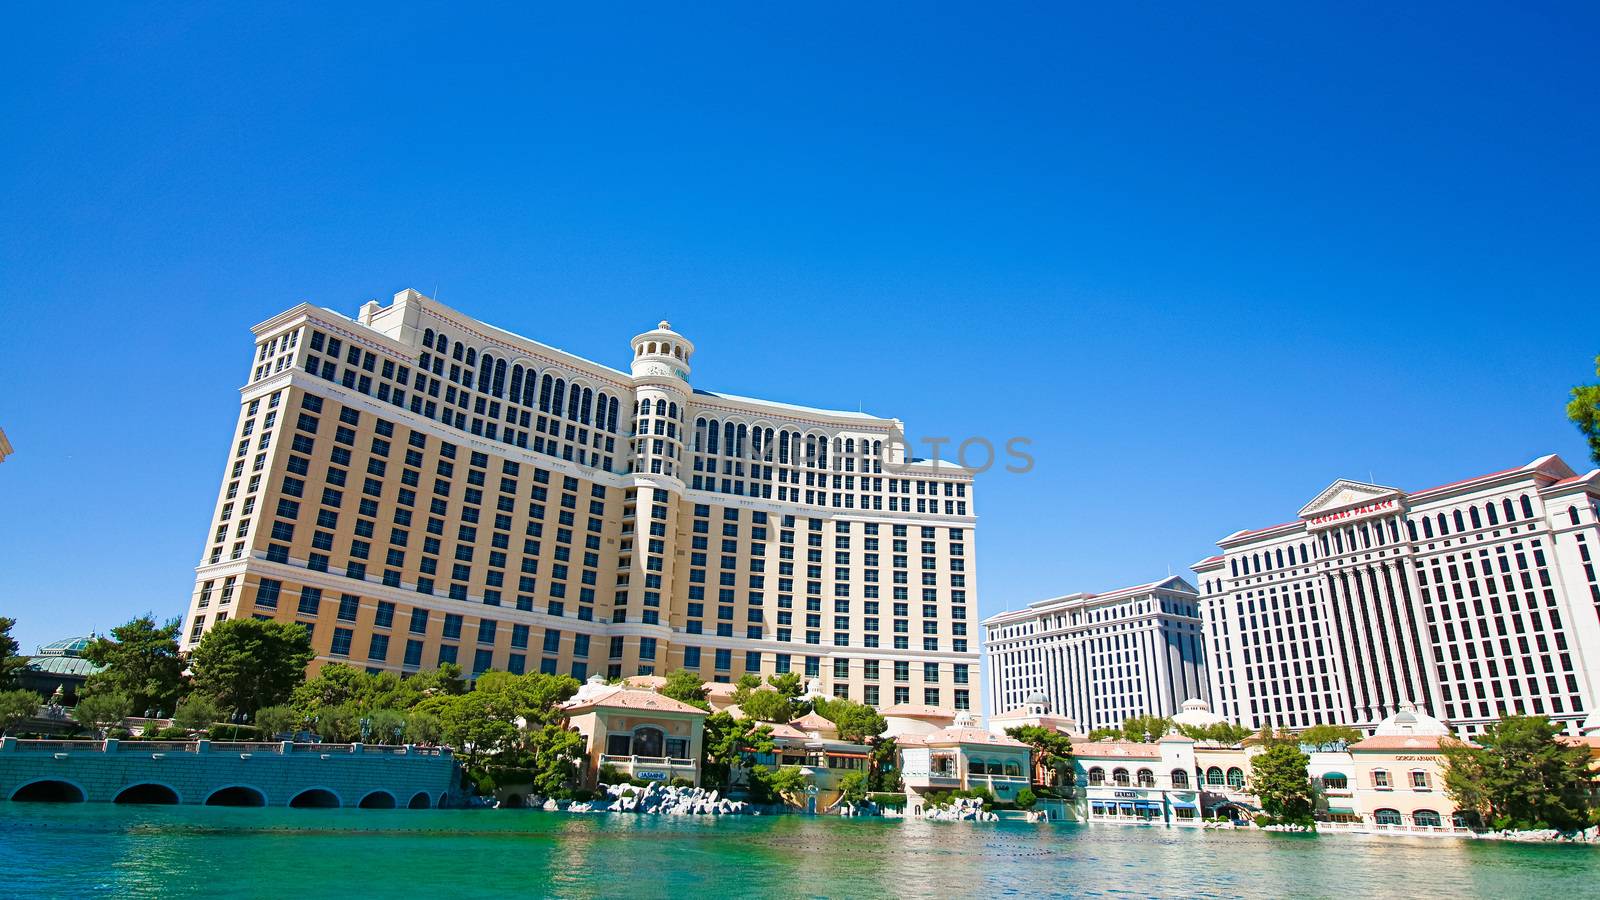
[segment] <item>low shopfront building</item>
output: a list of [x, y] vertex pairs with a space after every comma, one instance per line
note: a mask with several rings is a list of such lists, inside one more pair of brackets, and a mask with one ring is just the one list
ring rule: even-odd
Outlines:
[[707, 712], [650, 690], [606, 685], [602, 679], [595, 675], [564, 708], [570, 725], [585, 737], [587, 763], [583, 777], [586, 785], [594, 786], [605, 766], [635, 778], [663, 782], [681, 779], [700, 785], [703, 725]]
[[1198, 825], [1201, 817], [1200, 791], [1194, 775], [1195, 741], [1173, 733], [1155, 743], [1119, 741], [1074, 742], [1073, 760], [1077, 778], [1076, 800], [1078, 817], [1083, 821], [1122, 824], [1157, 824]]
[[921, 812], [926, 794], [936, 791], [988, 789], [999, 801], [1014, 801], [1019, 791], [1030, 784], [1032, 748], [1022, 742], [975, 727], [964, 713], [953, 726], [919, 736], [907, 736], [898, 739], [901, 771], [907, 794], [907, 808], [913, 815]]
[[[1351, 830], [1429, 834], [1454, 834], [1467, 832], [1469, 822], [1460, 815], [1445, 789], [1444, 778], [1446, 763], [1440, 743], [1455, 739], [1449, 726], [1415, 707], [1407, 706], [1379, 723], [1373, 736], [1349, 746], [1352, 776], [1349, 783], [1352, 801], [1348, 820], [1334, 810], [1343, 810], [1330, 799], [1327, 807], [1333, 831], [1342, 823]], [[1329, 774], [1322, 775], [1324, 793], [1329, 789]]]

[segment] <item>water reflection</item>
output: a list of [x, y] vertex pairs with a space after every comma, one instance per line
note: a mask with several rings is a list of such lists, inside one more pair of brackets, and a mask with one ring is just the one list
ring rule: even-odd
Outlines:
[[717, 819], [551, 814], [535, 811], [306, 810], [80, 805], [64, 808], [0, 804], [0, 894], [75, 897], [90, 893], [132, 897], [296, 895], [671, 897], [695, 900], [726, 896], [990, 897], [1002, 895], [1207, 897], [1586, 896], [1600, 877], [1600, 849], [1577, 846], [1525, 846], [1448, 839], [1311, 836], [1108, 826], [1053, 826], [781, 817]]

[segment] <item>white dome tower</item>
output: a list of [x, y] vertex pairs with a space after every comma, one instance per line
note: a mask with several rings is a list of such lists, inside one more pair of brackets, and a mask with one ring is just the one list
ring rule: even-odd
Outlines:
[[686, 338], [672, 330], [669, 322], [663, 319], [655, 329], [635, 336], [631, 342], [634, 353], [631, 370], [634, 379], [646, 379], [667, 378], [675, 380], [686, 386], [690, 369], [689, 361], [695, 346]]
[[690, 359], [694, 350], [692, 342], [672, 330], [669, 322], [662, 320], [655, 329], [635, 336], [631, 342], [633, 353], [631, 371], [635, 385], [634, 432], [632, 451], [634, 474], [665, 476], [681, 484], [687, 459], [684, 448], [688, 410]]

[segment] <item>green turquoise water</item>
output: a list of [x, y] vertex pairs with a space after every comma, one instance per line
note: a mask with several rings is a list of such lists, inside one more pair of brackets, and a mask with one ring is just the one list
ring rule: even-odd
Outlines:
[[1102, 826], [953, 823], [772, 817], [704, 819], [619, 815], [572, 815], [526, 811], [295, 810], [0, 803], [0, 896], [256, 897], [655, 896], [697, 899], [716, 897], [1055, 896], [1312, 898], [1415, 897], [1579, 897], [1600, 895], [1600, 848], [1442, 839], [1299, 835]]

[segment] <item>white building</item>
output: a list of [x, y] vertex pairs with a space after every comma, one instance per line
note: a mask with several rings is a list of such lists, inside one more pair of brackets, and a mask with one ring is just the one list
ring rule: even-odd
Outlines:
[[1417, 492], [1344, 480], [1333, 482], [1286, 524], [1232, 534], [1218, 542], [1224, 553], [1196, 564], [1206, 625], [1214, 707], [1224, 718], [1252, 726], [1303, 727], [1318, 723], [1344, 723], [1369, 731], [1411, 702], [1434, 710], [1468, 736], [1507, 712], [1549, 715], [1575, 733], [1594, 705], [1600, 674], [1600, 597], [1592, 555], [1599, 545], [1600, 469], [1580, 476], [1553, 454], [1519, 467]]
[[1024, 609], [999, 614], [983, 622], [991, 682], [989, 710], [993, 716], [1025, 706], [1028, 696], [1040, 693], [1059, 700], [1057, 712], [1085, 729], [1120, 726], [1127, 717], [1138, 715], [1170, 715], [1177, 712], [1183, 699], [1209, 696], [1197, 590], [1181, 578], [1175, 577], [1101, 594], [1079, 593], [1032, 603]]

